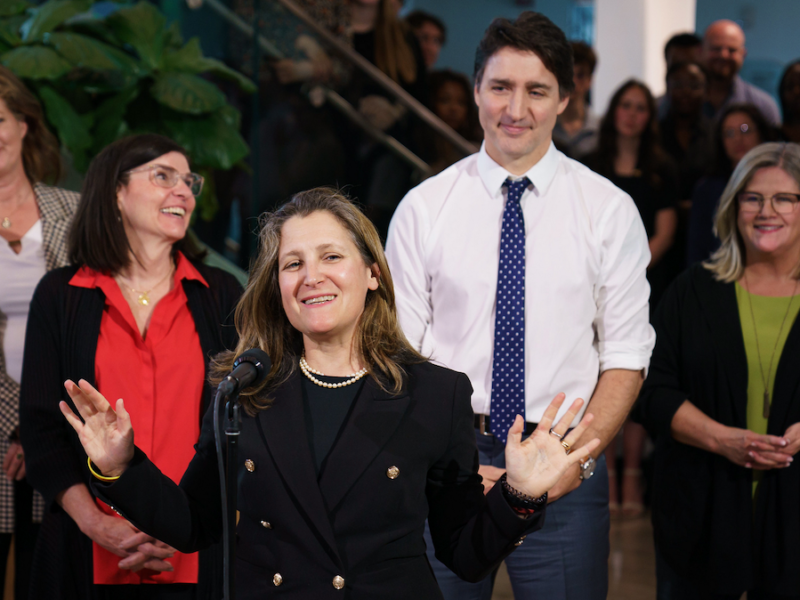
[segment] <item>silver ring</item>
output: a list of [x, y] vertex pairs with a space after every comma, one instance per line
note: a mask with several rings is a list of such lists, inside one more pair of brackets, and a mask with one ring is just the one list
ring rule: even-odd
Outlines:
[[555, 436], [559, 439], [563, 439], [563, 435], [559, 434], [552, 429], [549, 432], [550, 434]]

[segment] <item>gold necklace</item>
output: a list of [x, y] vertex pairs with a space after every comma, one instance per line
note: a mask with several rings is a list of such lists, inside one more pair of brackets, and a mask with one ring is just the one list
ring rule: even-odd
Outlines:
[[337, 383], [332, 383], [324, 382], [316, 378], [313, 374], [321, 376], [325, 376], [324, 374], [311, 368], [308, 364], [303, 353], [301, 356], [299, 364], [301, 370], [306, 377], [314, 383], [319, 386], [331, 389], [344, 387], [352, 384], [364, 377], [368, 372], [367, 368], [363, 368], [357, 372], [351, 375], [349, 379], [343, 382]]
[[170, 277], [173, 273], [174, 268], [171, 268], [169, 273], [149, 290], [144, 291], [140, 291], [133, 288], [123, 282], [123, 285], [131, 291], [132, 293], [137, 295], [137, 301], [140, 305], [145, 306], [149, 306], [150, 302], [149, 294], [159, 286]]
[[798, 286], [800, 280], [796, 280], [795, 286], [777, 336], [770, 361], [768, 370], [765, 376], [761, 359], [761, 355], [754, 313], [752, 305], [752, 299], [748, 281], [745, 272], [744, 279], [747, 286], [748, 300], [756, 343], [759, 365], [762, 381], [764, 386], [763, 407], [762, 414], [765, 419], [769, 419], [770, 413], [770, 397], [768, 385], [769, 378], [771, 374], [775, 355], [781, 335], [790, 311], [794, 298], [797, 293]]
[[22, 201], [18, 203], [18, 204], [14, 210], [2, 219], [2, 222], [0, 222], [0, 226], [5, 229], [8, 229], [12, 227], [12, 222], [10, 218], [16, 214], [22, 206], [26, 203], [27, 199], [27, 193]]

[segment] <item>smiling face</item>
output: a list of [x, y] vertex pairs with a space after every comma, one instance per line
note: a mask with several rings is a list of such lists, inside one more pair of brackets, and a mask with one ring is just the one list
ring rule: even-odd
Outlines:
[[620, 136], [630, 138], [638, 138], [643, 134], [647, 126], [651, 116], [646, 95], [642, 89], [637, 86], [632, 86], [623, 93], [617, 106], [614, 115], [616, 132]]
[[712, 77], [722, 79], [732, 79], [740, 70], [746, 55], [744, 34], [741, 28], [734, 22], [725, 20], [716, 22], [709, 26], [705, 33], [703, 45], [703, 59], [708, 70]]
[[775, 258], [786, 255], [800, 257], [800, 212], [796, 206], [793, 212], [786, 214], [777, 214], [768, 199], [779, 193], [800, 194], [800, 187], [793, 177], [780, 167], [774, 166], [762, 168], [756, 171], [748, 183], [743, 187], [742, 191], [760, 193], [765, 199], [764, 205], [758, 213], [743, 213], [740, 209], [737, 218], [737, 226], [744, 242], [748, 263], [757, 260]]
[[484, 131], [487, 152], [492, 159], [515, 175], [522, 175], [540, 160], [548, 150], [557, 117], [566, 108], [569, 97], [560, 98], [558, 80], [535, 53], [506, 47], [493, 54], [487, 61], [480, 81], [475, 88], [475, 101], [479, 108], [480, 123]]
[[27, 124], [23, 121], [19, 121], [9, 109], [4, 100], [0, 99], [0, 177], [14, 172], [18, 169], [24, 169], [22, 156], [23, 140], [27, 132]]
[[279, 280], [283, 308], [291, 325], [303, 334], [304, 338], [317, 342], [339, 342], [349, 345], [352, 341], [360, 317], [363, 312], [368, 291], [378, 289], [379, 281], [373, 269], [365, 263], [349, 231], [329, 211], [317, 211], [305, 217], [291, 217], [282, 227], [278, 260]]
[[180, 178], [175, 186], [168, 188], [161, 187], [152, 182], [151, 177], [157, 177], [158, 173], [151, 170], [140, 170], [146, 167], [158, 165], [171, 168], [183, 175], [190, 173], [186, 156], [177, 152], [170, 152], [135, 168], [137, 172], [130, 174], [128, 184], [118, 188], [117, 200], [128, 239], [141, 241], [152, 240], [175, 243], [185, 236], [196, 201], [186, 183]]

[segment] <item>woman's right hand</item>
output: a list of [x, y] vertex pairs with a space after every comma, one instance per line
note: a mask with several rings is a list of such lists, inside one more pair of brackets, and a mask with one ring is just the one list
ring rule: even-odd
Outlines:
[[79, 419], [65, 402], [61, 401], [59, 405], [62, 413], [75, 430], [84, 449], [91, 460], [104, 476], [113, 477], [121, 475], [133, 458], [134, 450], [134, 434], [129, 415], [126, 411], [122, 399], [117, 400], [116, 412], [104, 397], [88, 382], [82, 379], [77, 385], [69, 379], [64, 385], [84, 421]]
[[732, 462], [740, 466], [760, 470], [788, 467], [792, 461], [792, 456], [786, 452], [787, 440], [778, 436], [758, 434], [746, 429], [723, 426], [716, 438], [717, 453], [725, 457]]

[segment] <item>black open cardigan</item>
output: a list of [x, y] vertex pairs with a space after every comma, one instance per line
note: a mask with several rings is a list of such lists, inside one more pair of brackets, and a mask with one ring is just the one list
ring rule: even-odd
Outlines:
[[[734, 464], [722, 456], [677, 442], [670, 434], [671, 421], [681, 404], [687, 399], [713, 419], [727, 426], [746, 428], [747, 384], [747, 362], [734, 285], [714, 281], [713, 274], [698, 264], [681, 275], [665, 293], [653, 323], [658, 337], [649, 372], [633, 416], [647, 427], [656, 440], [653, 500], [653, 521], [656, 546], [673, 569], [705, 591], [721, 594], [738, 594], [756, 587], [776, 594], [795, 596], [800, 588], [800, 464], [794, 462], [789, 468], [765, 471], [754, 507], [752, 496], [752, 471]], [[789, 426], [800, 421], [800, 323], [794, 322], [777, 366], [768, 434], [783, 435]]]
[[[63, 386], [65, 379], [95, 381], [95, 358], [105, 300], [102, 290], [70, 286], [69, 282], [79, 268], [66, 267], [49, 272], [40, 282], [32, 299], [26, 336], [20, 406], [21, 436], [26, 455], [27, 477], [35, 488], [43, 494], [47, 508], [35, 552], [31, 592], [33, 598], [82, 600], [93, 598], [91, 540], [80, 532], [76, 524], [54, 500], [59, 493], [78, 483], [84, 483], [91, 489], [85, 453], [76, 435], [59, 410], [58, 402], [63, 399], [75, 409]], [[223, 350], [235, 348], [237, 337], [232, 321], [233, 312], [241, 293], [241, 287], [232, 275], [218, 269], [193, 262], [210, 287], [193, 280], [184, 280], [183, 285], [208, 369], [208, 359]], [[200, 554], [198, 599], [217, 600], [221, 595], [221, 548], [215, 546]], [[212, 399], [212, 387], [207, 383], [202, 397], [201, 418]]]

